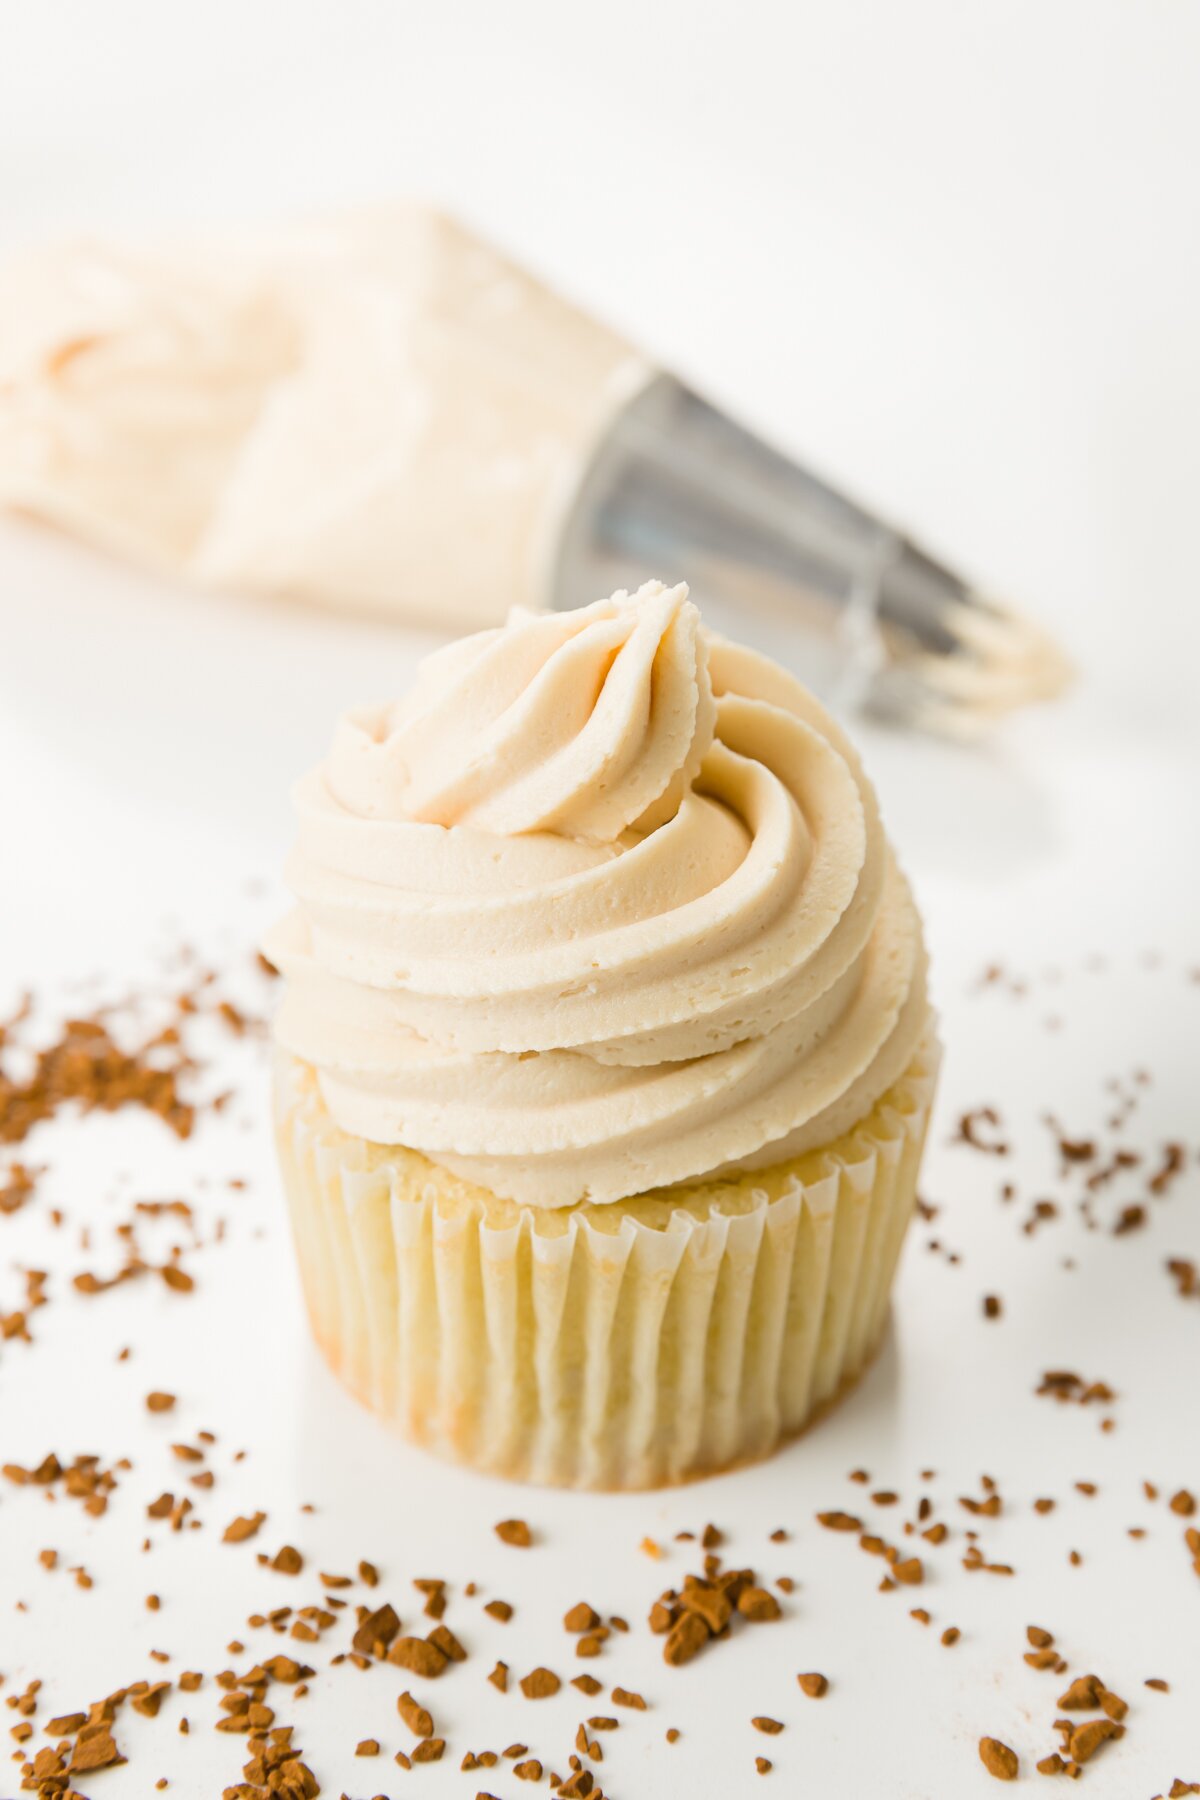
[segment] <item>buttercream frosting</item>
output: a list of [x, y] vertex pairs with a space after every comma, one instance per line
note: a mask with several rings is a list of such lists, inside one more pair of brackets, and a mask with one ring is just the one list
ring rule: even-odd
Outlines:
[[571, 613], [513, 613], [506, 626], [472, 635], [429, 657], [404, 700], [353, 709], [339, 724], [329, 756], [294, 791], [300, 834], [286, 873], [298, 905], [265, 945], [286, 979], [276, 1030], [282, 1046], [314, 1065], [325, 1103], [343, 1130], [379, 1143], [401, 1143], [490, 1190], [538, 1208], [608, 1202], [712, 1173], [761, 1167], [821, 1146], [862, 1118], [909, 1064], [927, 1020], [926, 964], [919, 919], [883, 834], [874, 794], [845, 735], [800, 683], [768, 660], [705, 632], [685, 587], [654, 583]]

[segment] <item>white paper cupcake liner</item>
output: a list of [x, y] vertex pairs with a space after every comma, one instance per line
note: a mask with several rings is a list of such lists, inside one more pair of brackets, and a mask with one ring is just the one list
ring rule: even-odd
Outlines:
[[340, 1132], [326, 1110], [310, 1066], [281, 1054], [276, 1075], [278, 1144], [305, 1294], [314, 1334], [331, 1366], [356, 1396], [404, 1434], [444, 1455], [521, 1480], [585, 1488], [645, 1488], [679, 1482], [766, 1455], [810, 1422], [863, 1372], [883, 1334], [894, 1273], [912, 1207], [939, 1057], [931, 1028], [909, 1068], [858, 1126], [828, 1146], [782, 1166], [615, 1203], [538, 1212], [470, 1186], [411, 1150], [373, 1145]]

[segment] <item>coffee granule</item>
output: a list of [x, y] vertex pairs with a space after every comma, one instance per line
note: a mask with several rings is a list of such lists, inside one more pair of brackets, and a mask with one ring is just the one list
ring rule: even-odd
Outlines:
[[388, 1650], [387, 1661], [424, 1678], [433, 1679], [439, 1677], [447, 1667], [449, 1659], [443, 1650], [430, 1640], [410, 1635], [399, 1637]]
[[267, 1516], [266, 1512], [258, 1512], [248, 1517], [237, 1517], [225, 1528], [222, 1541], [228, 1543], [240, 1543], [253, 1538], [266, 1520]]
[[508, 1546], [525, 1548], [532, 1545], [533, 1539], [528, 1523], [520, 1519], [511, 1519], [499, 1522], [494, 1528], [497, 1537]]
[[556, 1674], [543, 1666], [539, 1666], [521, 1679], [519, 1684], [523, 1693], [527, 1699], [539, 1699], [552, 1696], [559, 1691], [561, 1683]]
[[992, 1776], [999, 1780], [1010, 1781], [1017, 1779], [1019, 1768], [1019, 1761], [1015, 1751], [1000, 1741], [990, 1737], [983, 1737], [979, 1742], [979, 1756], [985, 1767]]

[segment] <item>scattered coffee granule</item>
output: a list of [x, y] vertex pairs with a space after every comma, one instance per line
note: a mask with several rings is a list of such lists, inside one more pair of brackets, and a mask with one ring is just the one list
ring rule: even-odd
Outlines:
[[541, 1762], [535, 1758], [520, 1761], [514, 1764], [513, 1769], [514, 1777], [521, 1780], [534, 1782], [542, 1780], [543, 1766]]
[[145, 1402], [148, 1411], [152, 1413], [162, 1413], [172, 1410], [176, 1403], [176, 1396], [170, 1393], [161, 1391], [153, 1391], [146, 1395]]
[[424, 1614], [440, 1621], [444, 1616], [446, 1608], [445, 1581], [440, 1578], [414, 1578], [413, 1586], [425, 1596]]
[[829, 1683], [826, 1676], [818, 1672], [809, 1672], [797, 1674], [797, 1682], [804, 1694], [811, 1698], [820, 1698], [825, 1696], [829, 1689]]
[[265, 1512], [257, 1512], [252, 1515], [236, 1517], [224, 1530], [222, 1541], [228, 1543], [241, 1543], [254, 1537], [268, 1517]]
[[713, 1634], [709, 1626], [698, 1612], [684, 1612], [670, 1629], [664, 1647], [664, 1660], [671, 1666], [681, 1666], [691, 1660], [708, 1641]]
[[1070, 1734], [1069, 1749], [1072, 1759], [1082, 1765], [1090, 1760], [1106, 1740], [1123, 1736], [1124, 1727], [1108, 1717], [1090, 1721], [1073, 1729]]
[[571, 1678], [571, 1685], [589, 1697], [593, 1697], [602, 1691], [602, 1683], [590, 1674], [586, 1673]]
[[757, 1730], [768, 1735], [777, 1735], [785, 1729], [782, 1722], [770, 1717], [761, 1715], [751, 1718], [751, 1724]]
[[498, 1661], [487, 1677], [488, 1681], [502, 1693], [507, 1691], [508, 1677], [508, 1665], [502, 1661]]
[[467, 1653], [455, 1635], [443, 1624], [439, 1624], [428, 1636], [428, 1642], [442, 1652], [449, 1661], [459, 1662], [467, 1660]]
[[745, 1618], [753, 1622], [768, 1622], [782, 1618], [782, 1611], [774, 1595], [768, 1590], [752, 1585], [741, 1592], [737, 1601], [737, 1610]]
[[816, 1516], [819, 1523], [826, 1529], [844, 1532], [862, 1532], [862, 1521], [856, 1516], [843, 1511], [836, 1511], [819, 1512]]
[[304, 1565], [302, 1556], [294, 1546], [284, 1544], [269, 1564], [270, 1568], [285, 1575], [294, 1576], [301, 1573]]
[[437, 1678], [443, 1673], [450, 1659], [440, 1647], [429, 1639], [424, 1639], [413, 1636], [402, 1636], [393, 1643], [388, 1653], [388, 1662], [428, 1679]]
[[355, 1755], [359, 1757], [374, 1757], [380, 1755], [380, 1745], [377, 1739], [362, 1739], [356, 1747]]
[[1098, 1709], [1101, 1704], [1101, 1696], [1104, 1689], [1099, 1677], [1093, 1674], [1085, 1674], [1074, 1679], [1068, 1688], [1058, 1699], [1057, 1704], [1064, 1711], [1084, 1711]]
[[1162, 1197], [1186, 1166], [1186, 1149], [1181, 1143], [1171, 1142], [1165, 1146], [1162, 1161], [1159, 1167], [1149, 1178], [1147, 1184], [1150, 1193], [1156, 1197]]
[[1200, 1265], [1190, 1259], [1178, 1257], [1166, 1259], [1166, 1268], [1168, 1273], [1175, 1282], [1177, 1291], [1181, 1299], [1200, 1298]]
[[1001, 1298], [994, 1294], [988, 1294], [983, 1297], [982, 1308], [984, 1317], [989, 1320], [996, 1320], [1002, 1316], [1003, 1308]]
[[1159, 1678], [1148, 1678], [1143, 1682], [1146, 1687], [1159, 1692], [1170, 1692], [1169, 1684], [1165, 1679]]
[[764, 1775], [772, 1771], [773, 1765], [769, 1759], [761, 1756], [756, 1756], [755, 1761], [755, 1766], [759, 1775]]
[[127, 1761], [117, 1747], [107, 1723], [98, 1720], [82, 1727], [73, 1749], [68, 1767], [70, 1774], [90, 1773], [121, 1764]]
[[82, 1711], [71, 1714], [61, 1715], [47, 1722], [42, 1728], [48, 1737], [57, 1738], [74, 1735], [87, 1723], [88, 1715]]
[[36, 1173], [23, 1164], [16, 1162], [11, 1165], [5, 1178], [5, 1185], [0, 1186], [0, 1214], [13, 1214], [26, 1204], [34, 1192], [36, 1184]]
[[561, 1683], [557, 1675], [547, 1668], [540, 1666], [521, 1679], [519, 1684], [523, 1693], [527, 1699], [539, 1699], [552, 1696], [559, 1691]]
[[438, 1737], [427, 1737], [413, 1747], [411, 1754], [413, 1763], [423, 1763], [440, 1761], [446, 1748], [445, 1741]]
[[647, 1709], [647, 1704], [643, 1696], [636, 1692], [617, 1686], [611, 1690], [611, 1698], [614, 1704], [635, 1710], [643, 1711]]
[[495, 1533], [502, 1542], [513, 1547], [531, 1547], [533, 1540], [529, 1526], [524, 1520], [518, 1519], [503, 1520], [495, 1526]]
[[591, 1771], [580, 1768], [565, 1781], [558, 1783], [554, 1774], [550, 1777], [552, 1785], [556, 1786], [560, 1800], [584, 1800], [594, 1792], [595, 1780]]
[[584, 1633], [594, 1631], [601, 1623], [600, 1617], [588, 1603], [581, 1601], [569, 1609], [563, 1619], [564, 1629], [570, 1633]]
[[381, 1607], [367, 1612], [362, 1616], [352, 1639], [352, 1648], [359, 1655], [383, 1659], [400, 1629], [401, 1621], [393, 1607], [385, 1602]]
[[1037, 1762], [1036, 1767], [1038, 1772], [1044, 1775], [1056, 1775], [1065, 1771], [1067, 1764], [1058, 1753], [1054, 1752]]
[[1190, 1490], [1180, 1489], [1170, 1499], [1168, 1503], [1171, 1511], [1180, 1516], [1189, 1517], [1196, 1512], [1196, 1501]]
[[942, 1632], [940, 1640], [941, 1644], [946, 1647], [951, 1647], [959, 1641], [961, 1634], [960, 1629], [955, 1626], [949, 1626]]
[[406, 1690], [397, 1699], [397, 1709], [404, 1722], [417, 1738], [424, 1739], [434, 1736], [434, 1723], [431, 1713], [418, 1702], [410, 1692]]
[[497, 1599], [486, 1603], [483, 1609], [485, 1613], [499, 1621], [505, 1623], [509, 1622], [513, 1615], [514, 1609], [511, 1604], [503, 1600]]
[[983, 1106], [963, 1113], [960, 1117], [955, 1142], [964, 1143], [976, 1151], [1001, 1157], [1009, 1154], [1010, 1145], [1001, 1137], [995, 1136], [982, 1137], [979, 1131], [980, 1126], [991, 1127], [994, 1133], [1002, 1127], [1001, 1115], [992, 1106]]
[[985, 1767], [992, 1776], [999, 1780], [1010, 1781], [1017, 1779], [1019, 1768], [1019, 1760], [1016, 1754], [1011, 1748], [1000, 1741], [990, 1737], [982, 1737], [979, 1742], [979, 1756]]

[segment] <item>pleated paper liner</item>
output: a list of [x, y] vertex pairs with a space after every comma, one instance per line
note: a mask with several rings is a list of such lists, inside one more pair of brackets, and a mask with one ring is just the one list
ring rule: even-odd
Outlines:
[[863, 1371], [883, 1335], [894, 1273], [913, 1203], [939, 1057], [931, 1027], [909, 1068], [858, 1126], [825, 1148], [767, 1170], [614, 1203], [548, 1211], [525, 1208], [474, 1187], [408, 1150], [369, 1144], [340, 1132], [325, 1108], [311, 1067], [282, 1054], [275, 1070], [278, 1142], [305, 1296], [315, 1336], [332, 1368], [361, 1400], [405, 1435], [446, 1456], [517, 1479], [583, 1488], [638, 1489], [675, 1483], [764, 1456], [801, 1430]]

